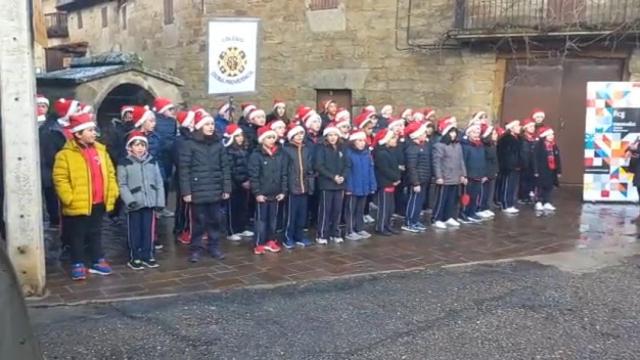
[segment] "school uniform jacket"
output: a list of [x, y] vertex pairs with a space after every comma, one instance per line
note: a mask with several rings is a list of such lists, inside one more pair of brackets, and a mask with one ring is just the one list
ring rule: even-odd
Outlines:
[[287, 163], [288, 193], [297, 195], [314, 193], [314, 175], [312, 153], [310, 150], [304, 143], [299, 146], [289, 143], [287, 143], [281, 148], [286, 155]]
[[287, 157], [279, 146], [274, 147], [275, 153], [270, 153], [261, 146], [256, 148], [250, 156], [248, 169], [251, 185], [251, 190], [254, 196], [262, 195], [267, 197], [268, 200], [274, 200], [277, 195], [287, 193]]
[[392, 148], [383, 145], [375, 148], [373, 153], [375, 168], [376, 180], [379, 188], [384, 188], [393, 186], [395, 182], [400, 181], [402, 176], [402, 172], [399, 167], [400, 165], [398, 157]]
[[444, 181], [444, 185], [458, 185], [461, 183], [460, 179], [467, 176], [467, 174], [461, 145], [457, 142], [446, 143], [441, 140], [441, 141], [434, 145], [433, 152], [433, 164], [434, 176], [436, 179], [441, 179]]
[[431, 181], [432, 173], [432, 148], [429, 142], [425, 142], [421, 144], [417, 144], [413, 141], [409, 141], [406, 146], [404, 152], [406, 165], [405, 178], [405, 182], [409, 185], [416, 186], [424, 183], [428, 183]]
[[344, 153], [343, 146], [339, 144], [335, 148], [326, 143], [317, 147], [314, 169], [318, 172], [318, 190], [344, 190], [346, 183], [338, 184], [334, 181], [334, 177], [337, 175], [344, 177], [346, 179], [348, 171], [348, 160]]

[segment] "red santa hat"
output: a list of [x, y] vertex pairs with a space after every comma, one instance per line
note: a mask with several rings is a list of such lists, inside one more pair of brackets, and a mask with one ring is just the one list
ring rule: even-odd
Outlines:
[[92, 113], [83, 113], [79, 114], [75, 114], [70, 116], [68, 129], [73, 133], [79, 132], [83, 130], [96, 127], [96, 123], [94, 121], [94, 117]]
[[310, 128], [311, 124], [315, 122], [319, 122], [321, 125], [321, 121], [322, 121], [320, 116], [315, 110], [311, 110], [307, 116], [305, 116], [304, 125], [306, 128]]
[[36, 97], [36, 104], [38, 105], [43, 104], [41, 105], [46, 105], [48, 108], [50, 105], [50, 103], [48, 98], [41, 94], [37, 94]]
[[507, 130], [511, 131], [513, 128], [514, 127], [519, 125], [520, 124], [520, 120], [516, 119], [510, 121], [505, 124], [505, 130]]
[[350, 112], [343, 108], [340, 108], [336, 114], [335, 118], [336, 126], [338, 127], [346, 123], [350, 124]]
[[497, 133], [498, 137], [500, 137], [504, 135], [505, 131], [505, 129], [501, 127], [496, 127], [495, 129]]
[[228, 147], [229, 146], [233, 143], [235, 136], [242, 134], [242, 130], [237, 124], [233, 123], [232, 123], [227, 126], [225, 131], [223, 135], [223, 140], [222, 142], [224, 147]]
[[391, 117], [389, 120], [387, 127], [389, 129], [390, 129], [396, 126], [403, 125], [405, 124], [405, 120], [401, 118]]
[[542, 119], [543, 121], [546, 116], [545, 111], [539, 108], [534, 108], [531, 113], [530, 117], [535, 120], [537, 116], [538, 117], [542, 117]]
[[482, 125], [481, 132], [481, 134], [482, 138], [486, 138], [490, 136], [494, 130], [495, 129], [493, 126], [484, 124], [486, 125]]
[[205, 124], [210, 123], [214, 123], [214, 120], [208, 113], [204, 112], [196, 112], [194, 118], [194, 129], [198, 130], [202, 129]]
[[341, 136], [341, 132], [340, 131], [337, 127], [335, 122], [330, 122], [325, 128], [323, 132], [323, 136], [326, 136], [333, 133], [339, 136]]
[[261, 109], [258, 109], [254, 107], [248, 114], [247, 116], [249, 120], [250, 121], [254, 119], [259, 116], [266, 116], [265, 112]]
[[435, 116], [436, 112], [435, 109], [427, 107], [428, 108], [424, 108], [422, 111], [424, 115], [425, 119], [427, 119], [432, 116]]
[[539, 135], [537, 135], [541, 138], [545, 138], [549, 136], [554, 134], [554, 130], [552, 128], [544, 126], [545, 127], [540, 128]]
[[138, 141], [142, 141], [148, 144], [148, 140], [144, 133], [143, 133], [139, 131], [132, 131], [127, 138], [126, 147], [129, 147], [133, 142]]
[[375, 113], [365, 109], [355, 118], [354, 123], [355, 121], [355, 127], [359, 129], [363, 129], [367, 124], [372, 123], [374, 119]]
[[158, 113], [162, 113], [170, 109], [175, 107], [172, 101], [166, 98], [160, 97], [159, 97], [154, 100], [154, 108], [152, 109]]
[[181, 127], [188, 127], [192, 125], [194, 121], [196, 112], [192, 111], [178, 111], [176, 117], [178, 122]]
[[323, 108], [325, 112], [327, 111], [329, 106], [333, 103], [333, 104], [337, 104], [336, 103], [333, 99], [327, 99], [323, 104]]
[[88, 113], [93, 112], [93, 107], [90, 105], [82, 103], [79, 103], [78, 108], [78, 113]]
[[367, 137], [366, 133], [362, 130], [355, 130], [350, 133], [349, 138], [350, 141], [359, 140], [365, 140], [366, 142]]
[[243, 103], [241, 104], [241, 108], [243, 115], [243, 117], [247, 118], [250, 112], [258, 108], [254, 105], [250, 103]]
[[224, 103], [218, 107], [218, 113], [219, 115], [223, 115], [229, 112], [231, 108], [231, 104], [228, 102], [226, 102]]
[[521, 122], [521, 126], [524, 128], [528, 126], [530, 126], [533, 130], [535, 127], [535, 121], [531, 118], [526, 118]]
[[476, 130], [480, 132], [480, 134], [482, 134], [482, 130], [481, 124], [477, 123], [471, 123], [465, 130], [465, 135], [469, 136], [469, 135], [472, 131]]
[[120, 116], [121, 114], [121, 119], [124, 119], [126, 113], [131, 112], [133, 112], [134, 108], [132, 105], [124, 105], [121, 107]]
[[277, 119], [268, 123], [267, 126], [268, 126], [273, 130], [274, 130], [278, 127], [287, 127], [287, 125], [283, 120]]
[[268, 126], [263, 126], [258, 129], [257, 133], [258, 137], [258, 141], [261, 145], [265, 139], [266, 138], [270, 136], [273, 136], [277, 138], [277, 133]]
[[406, 108], [401, 112], [401, 116], [400, 117], [406, 120], [410, 120], [413, 114], [413, 110], [410, 108]]
[[370, 111], [375, 113], [376, 111], [375, 106], [371, 105], [367, 105], [364, 109], [365, 110]]
[[438, 130], [441, 135], [445, 135], [449, 133], [449, 132], [457, 126], [455, 126], [457, 119], [453, 116], [448, 116], [442, 118], [438, 120]]
[[373, 145], [375, 147], [379, 145], [383, 145], [387, 144], [389, 140], [393, 138], [395, 136], [394, 132], [387, 129], [382, 129], [378, 132], [377, 132], [374, 138]]
[[78, 111], [79, 104], [78, 100], [61, 98], [54, 103], [54, 109], [59, 119], [63, 121], [68, 123], [70, 116], [74, 114]]
[[[381, 114], [384, 114], [388, 112], [391, 113], [393, 112], [393, 109], [392, 105], [388, 104], [385, 104], [381, 109]], [[388, 115], [391, 116], [391, 114]]]
[[288, 126], [287, 133], [287, 139], [290, 141], [298, 134], [301, 132], [304, 134], [305, 130], [303, 126], [299, 123], [292, 123]]
[[280, 99], [276, 99], [273, 101], [273, 105], [272, 109], [275, 110], [276, 110], [277, 107], [286, 107], [286, 103], [282, 100]]
[[482, 111], [479, 111], [472, 115], [471, 121], [470, 119], [469, 124], [469, 125], [474, 124], [482, 124], [484, 120], [480, 119], [484, 116], [487, 116], [486, 112]]
[[134, 106], [133, 108], [132, 115], [133, 119], [134, 127], [137, 128], [141, 127], [146, 121], [155, 117], [152, 111], [146, 106]]
[[415, 111], [414, 113], [413, 111], [411, 118], [410, 116], [410, 121], [413, 122], [417, 122], [421, 123], [424, 121], [425, 117], [423, 112], [421, 111]]
[[405, 138], [407, 136], [412, 139], [415, 139], [425, 134], [426, 134], [426, 127], [425, 125], [418, 122], [413, 122], [409, 124], [408, 124], [404, 131]]

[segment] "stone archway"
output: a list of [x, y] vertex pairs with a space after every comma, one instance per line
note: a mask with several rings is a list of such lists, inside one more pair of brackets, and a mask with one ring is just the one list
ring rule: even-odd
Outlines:
[[126, 83], [117, 86], [112, 89], [105, 95], [97, 109], [97, 118], [99, 126], [104, 126], [114, 117], [120, 118], [120, 110], [123, 105], [148, 105], [153, 103], [154, 95], [150, 91], [136, 84]]

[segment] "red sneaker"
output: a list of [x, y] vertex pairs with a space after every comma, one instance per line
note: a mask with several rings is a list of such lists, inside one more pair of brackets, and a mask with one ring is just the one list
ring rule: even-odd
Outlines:
[[184, 231], [180, 233], [178, 237], [178, 242], [184, 245], [188, 245], [191, 244], [191, 235], [188, 231]]
[[268, 251], [275, 253], [280, 252], [281, 250], [281, 248], [275, 240], [269, 240], [265, 245], [265, 249]]
[[256, 255], [260, 255], [265, 254], [265, 252], [266, 250], [264, 245], [257, 245], [254, 249], [254, 254]]

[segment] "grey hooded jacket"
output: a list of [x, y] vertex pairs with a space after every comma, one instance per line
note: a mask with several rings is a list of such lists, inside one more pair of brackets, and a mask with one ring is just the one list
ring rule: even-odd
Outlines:
[[128, 211], [133, 211], [145, 208], [161, 208], [165, 207], [165, 197], [162, 177], [158, 163], [151, 155], [147, 154], [144, 158], [140, 159], [132, 155], [129, 155], [121, 161], [117, 167], [117, 174], [121, 199], [125, 204]]
[[444, 185], [457, 185], [461, 183], [461, 177], [465, 177], [467, 176], [461, 144], [457, 143], [446, 144], [442, 142], [438, 142], [433, 149], [433, 167], [435, 179], [441, 179], [444, 181]]

